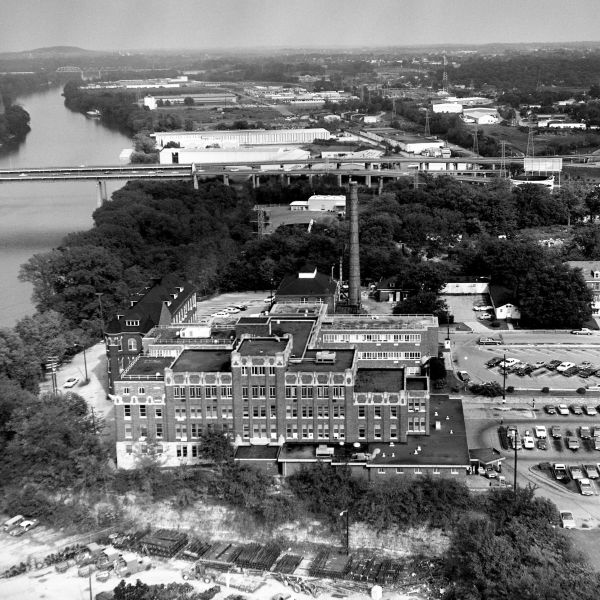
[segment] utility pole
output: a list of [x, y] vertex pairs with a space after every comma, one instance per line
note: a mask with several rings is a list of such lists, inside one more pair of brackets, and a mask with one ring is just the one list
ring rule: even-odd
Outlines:
[[103, 312], [102, 299], [103, 292], [95, 292], [95, 294], [98, 298], [100, 315], [101, 325], [101, 329], [103, 341], [104, 341], [104, 336], [105, 328]]
[[89, 381], [87, 366], [86, 351], [85, 344], [83, 344], [83, 356], [84, 362], [85, 378], [85, 382], [86, 384], [90, 382]]
[[518, 444], [520, 444], [520, 440], [519, 436], [518, 431], [515, 431], [514, 439], [514, 482], [513, 484], [514, 498], [516, 502], [517, 490], [517, 476], [518, 454]]
[[340, 516], [346, 516], [345, 524], [346, 526], [346, 542], [345, 547], [347, 557], [349, 554], [349, 509], [346, 509], [340, 513]]
[[58, 356], [51, 356], [47, 358], [46, 368], [50, 370], [51, 374], [51, 377], [53, 393], [56, 396], [58, 393], [58, 388], [57, 383], [56, 372], [58, 365]]
[[502, 396], [502, 400], [504, 404], [506, 401], [506, 354], [504, 354], [503, 367], [502, 372], [503, 370], [503, 381]]

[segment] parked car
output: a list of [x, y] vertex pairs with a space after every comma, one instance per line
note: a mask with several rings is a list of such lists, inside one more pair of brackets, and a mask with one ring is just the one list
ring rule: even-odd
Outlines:
[[581, 428], [580, 426], [580, 435], [581, 439], [591, 439], [592, 436], [591, 433], [590, 427], [586, 426], [582, 426]]
[[546, 439], [547, 437], [547, 431], [546, 427], [542, 425], [537, 425], [539, 426], [535, 426], [534, 431], [536, 437], [540, 439]]
[[570, 334], [577, 335], [592, 335], [593, 331], [587, 328], [580, 328], [582, 329], [571, 330]]
[[578, 376], [584, 378], [588, 378], [592, 375], [593, 371], [591, 368], [587, 367], [582, 368], [580, 367], [578, 372]]
[[521, 362], [519, 359], [515, 358], [507, 358], [503, 361], [498, 365], [502, 368], [506, 368], [505, 369], [513, 366]]
[[540, 450], [547, 450], [547, 440], [543, 438], [537, 440], [537, 448]]
[[561, 524], [563, 528], [567, 529], [576, 528], [576, 523], [573, 514], [569, 511], [560, 511]]
[[40, 522], [36, 519], [31, 520], [27, 520], [23, 521], [16, 527], [10, 531], [10, 535], [16, 537], [23, 535], [32, 529], [38, 526]]
[[467, 371], [458, 371], [457, 375], [460, 380], [466, 383], [470, 381], [470, 377]]
[[600, 426], [594, 426], [592, 430], [592, 436], [595, 437], [600, 437]]
[[594, 495], [594, 489], [591, 480], [587, 478], [582, 478], [577, 481], [578, 485], [581, 495]]
[[580, 479], [584, 477], [583, 471], [580, 466], [574, 465], [576, 466], [570, 466], [569, 468], [571, 479], [576, 480]]
[[492, 368], [498, 365], [504, 360], [500, 357], [493, 357], [492, 359], [488, 360], [485, 364], [487, 367]]
[[557, 407], [557, 411], [559, 415], [564, 416], [568, 416], [569, 414], [569, 410], [566, 404], [559, 404]]
[[600, 437], [595, 437], [593, 438], [594, 442], [594, 450], [600, 450]]
[[598, 414], [596, 407], [592, 405], [584, 405], [583, 408], [584, 412], [589, 416], [594, 416]]
[[551, 415], [555, 415], [556, 413], [556, 407], [553, 405], [545, 405], [544, 409], [547, 414]]
[[578, 416], [583, 414], [582, 406], [573, 404], [570, 407], [571, 412], [575, 415], [579, 415]]
[[478, 319], [481, 320], [490, 320], [492, 319], [492, 315], [488, 314], [480, 314], [482, 315], [478, 315]]
[[555, 439], [560, 439], [562, 436], [561, 427], [557, 425], [551, 427], [551, 436]]
[[568, 478], [567, 470], [565, 465], [560, 463], [554, 463], [553, 468], [553, 473], [556, 480], [560, 481], [569, 479]]
[[535, 447], [535, 441], [533, 437], [531, 436], [529, 431], [526, 431], [525, 435], [523, 438], [523, 447], [526, 449], [534, 449]]
[[577, 451], [580, 447], [580, 443], [577, 437], [573, 436], [567, 436], [566, 439], [566, 444], [567, 448], [573, 451]]
[[556, 370], [558, 366], [559, 366], [563, 363], [559, 360], [552, 360], [546, 364], [546, 368], [551, 371], [552, 371]]
[[589, 361], [581, 361], [583, 362], [579, 365], [580, 367], [581, 368], [590, 368], [592, 367], [592, 363]]
[[537, 361], [532, 365], [534, 369], [535, 370], [537, 370], [546, 367], [546, 362], [542, 361]]
[[585, 464], [584, 466], [583, 464], [583, 469], [587, 478], [590, 479], [596, 479], [600, 477], [600, 474], [596, 465], [592, 464]]
[[67, 379], [63, 385], [64, 388], [71, 388], [75, 386], [79, 381], [79, 377], [71, 377]]
[[473, 307], [473, 310], [478, 311], [482, 311], [493, 310], [493, 306], [489, 305], [477, 305]]
[[576, 375], [579, 373], [579, 369], [577, 366], [573, 366], [562, 372], [562, 375], [567, 377], [571, 377]]
[[575, 363], [569, 362], [570, 361], [565, 361], [561, 363], [556, 367], [556, 371], [559, 372], [563, 373], [569, 369], [575, 366]]
[[491, 465], [487, 465], [485, 468], [485, 476], [490, 479], [498, 477], [498, 473], [496, 469]]

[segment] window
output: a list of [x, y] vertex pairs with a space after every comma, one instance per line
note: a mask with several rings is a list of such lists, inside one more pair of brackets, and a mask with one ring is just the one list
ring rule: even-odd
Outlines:
[[202, 396], [202, 387], [197, 386], [193, 386], [189, 388], [189, 394], [190, 398], [201, 398]]
[[138, 393], [139, 395], [143, 395], [145, 392], [145, 388], [143, 387], [138, 387]]
[[208, 386], [205, 388], [206, 398], [217, 398], [217, 387], [215, 386]]
[[302, 405], [302, 417], [305, 418], [312, 418], [313, 416], [313, 407], [304, 405], [303, 407]]
[[233, 417], [233, 410], [232, 406], [225, 406], [221, 407], [221, 418], [226, 419], [232, 419]]
[[249, 418], [249, 409], [248, 405], [244, 405], [243, 408], [243, 418]]
[[125, 424], [124, 431], [125, 439], [132, 439], [132, 425], [130, 424]]
[[345, 437], [345, 426], [343, 423], [337, 424], [339, 423], [334, 423], [333, 428], [333, 439], [344, 439]]
[[155, 408], [155, 418], [160, 419], [158, 418], [162, 418], [163, 414], [162, 412], [162, 408], [156, 407]]
[[333, 408], [333, 418], [344, 418], [345, 416], [345, 406], [341, 405], [334, 405]]
[[433, 474], [435, 475], [439, 475], [440, 473], [440, 468], [438, 467], [433, 467]]
[[286, 386], [285, 390], [286, 398], [296, 398], [297, 396], [297, 388], [295, 387], [290, 386]]
[[317, 388], [317, 397], [320, 398], [329, 398], [329, 388], [325, 386], [320, 386], [318, 387]]
[[317, 416], [320, 418], [329, 418], [329, 406], [327, 405], [317, 406]]
[[374, 409], [374, 415], [375, 419], [381, 419], [381, 413], [382, 411], [381, 406], [375, 406]]
[[307, 399], [312, 398], [313, 394], [313, 389], [312, 387], [302, 386], [301, 389], [301, 398], [303, 399]]
[[414, 473], [415, 475], [419, 475], [422, 474], [422, 469], [419, 467], [415, 467], [414, 469]]
[[275, 423], [271, 423], [270, 428], [270, 438], [273, 439], [277, 439], [277, 426]]
[[298, 428], [297, 424], [293, 423], [288, 423], [286, 426], [286, 435], [287, 439], [298, 439]]
[[198, 456], [198, 446], [196, 445], [192, 445], [191, 449], [192, 453], [192, 457], [197, 458]]
[[396, 474], [404, 474], [404, 469], [401, 467], [397, 467], [396, 470]]
[[248, 368], [246, 366], [242, 366], [241, 369], [241, 375], [244, 376], [248, 375]]
[[397, 439], [398, 437], [397, 425], [390, 425], [390, 438], [393, 439]]
[[275, 398], [276, 396], [276, 387], [274, 386], [270, 386], [269, 389], [269, 397], [271, 398]]
[[140, 418], [146, 418], [147, 416], [147, 409], [146, 405], [139, 405], [139, 414]]
[[132, 454], [133, 448], [131, 444], [127, 444], [125, 447], [126, 453], [128, 454]]
[[135, 339], [131, 338], [128, 341], [128, 350], [133, 352], [137, 351], [137, 342]]
[[390, 409], [390, 418], [397, 418], [398, 414], [398, 411], [396, 406], [391, 406]]
[[334, 386], [332, 392], [333, 398], [344, 398], [344, 388], [340, 386]]
[[147, 425], [141, 425], [140, 428], [140, 439], [145, 438], [147, 438], [148, 433], [148, 429]]
[[314, 438], [314, 434], [313, 427], [312, 423], [303, 423], [302, 426], [302, 439], [312, 439]]
[[317, 437], [320, 439], [328, 439], [329, 437], [329, 424], [325, 422], [321, 423], [318, 423], [317, 432]]
[[175, 418], [178, 420], [185, 420], [187, 416], [185, 407], [175, 407]]
[[122, 391], [123, 396], [124, 395], [128, 395], [130, 392], [130, 391], [129, 387], [124, 387]]
[[249, 395], [248, 391], [248, 387], [247, 386], [243, 386], [242, 389], [242, 397], [246, 399], [248, 399]]
[[185, 398], [185, 388], [181, 386], [174, 386], [173, 391], [174, 398], [179, 399]]
[[298, 414], [298, 410], [296, 405], [286, 405], [286, 418], [297, 418]]
[[358, 432], [358, 438], [361, 439], [365, 439], [366, 435], [366, 431], [365, 427], [359, 427]]
[[270, 405], [269, 415], [271, 419], [273, 419], [277, 417], [277, 410], [276, 405]]
[[266, 367], [262, 366], [252, 366], [251, 369], [251, 374], [254, 375], [265, 375], [266, 373]]
[[244, 439], [248, 439], [250, 437], [249, 432], [249, 424], [245, 423], [247, 424], [243, 424], [243, 437]]
[[378, 474], [385, 474], [386, 472], [385, 468], [381, 467], [379, 467], [378, 470]]
[[221, 389], [221, 397], [224, 398], [231, 398], [232, 396], [232, 387], [230, 386], [222, 386]]
[[163, 436], [163, 424], [161, 423], [157, 423], [155, 426], [155, 435], [157, 439], [161, 439]]
[[177, 445], [176, 448], [176, 453], [177, 457], [182, 458], [184, 458], [188, 456], [188, 449], [187, 445]]
[[131, 417], [131, 405], [127, 404], [124, 405], [124, 418], [126, 419], [130, 419]]
[[269, 366], [268, 369], [268, 374], [272, 376], [276, 374], [276, 368], [273, 366]]
[[376, 425], [374, 428], [374, 437], [376, 440], [380, 440], [382, 437], [381, 425]]
[[254, 406], [253, 409], [253, 417], [258, 417], [262, 418], [266, 417], [266, 406], [262, 405], [263, 406]]
[[181, 424], [177, 423], [175, 428], [176, 430], [176, 439], [187, 439], [187, 427], [185, 424]]
[[366, 416], [366, 407], [364, 406], [359, 406], [358, 409], [358, 418], [365, 418]]

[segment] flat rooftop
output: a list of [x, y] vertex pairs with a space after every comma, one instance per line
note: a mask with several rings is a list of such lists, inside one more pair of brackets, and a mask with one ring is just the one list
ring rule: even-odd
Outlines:
[[174, 372], [229, 372], [231, 369], [231, 350], [211, 350], [189, 349], [182, 352], [176, 360], [172, 367]]
[[308, 318], [317, 316], [326, 310], [326, 306], [322, 303], [306, 303], [281, 301], [274, 304], [271, 309], [269, 314], [271, 317], [276, 316], [287, 316], [300, 317], [304, 316]]
[[[341, 350], [335, 349], [330, 349], [325, 351], [319, 350], [307, 350], [302, 360], [297, 362], [289, 362], [287, 370], [291, 372], [340, 372], [351, 368], [354, 362], [355, 350], [346, 348]], [[316, 358], [317, 352], [328, 352], [336, 355], [332, 362], [316, 362]]]
[[[406, 443], [386, 444], [369, 444], [369, 452], [372, 456], [371, 465], [398, 465], [417, 466], [422, 465], [445, 466], [460, 465], [469, 466], [470, 458], [466, 435], [464, 416], [461, 398], [450, 398], [445, 395], [432, 395], [430, 402], [430, 435], [409, 435]], [[436, 429], [436, 422], [440, 422], [440, 429]]]
[[359, 368], [357, 372], [354, 388], [354, 393], [374, 392], [378, 393], [389, 392], [396, 392], [402, 390], [404, 386], [404, 369], [365, 369]]
[[312, 330], [316, 321], [315, 317], [305, 320], [271, 319], [270, 323], [272, 335], [282, 336], [287, 333], [292, 335], [292, 357], [302, 357], [304, 353]]
[[428, 389], [428, 382], [426, 376], [407, 376], [406, 383], [406, 390], [415, 390], [424, 391]]
[[341, 329], [345, 330], [378, 329], [425, 329], [438, 326], [438, 318], [433, 315], [340, 315], [328, 316], [323, 319], [322, 326], [322, 331]]
[[[164, 369], [170, 366], [175, 358], [171, 357], [162, 357], [140, 356], [122, 375], [122, 379], [134, 379], [137, 377], [146, 377], [153, 376], [161, 379], [164, 375]], [[157, 374], [161, 375], [159, 378]]]
[[[222, 328], [218, 329], [208, 325], [204, 326], [199, 324], [191, 324], [187, 325], [183, 325], [163, 327], [157, 327], [148, 332], [145, 337], [153, 337], [157, 343], [189, 343], [200, 339], [207, 340], [213, 340], [220, 343], [229, 342], [231, 338], [231, 335], [235, 336], [235, 330], [228, 328]], [[180, 337], [180, 330], [188, 328], [201, 328], [205, 327], [210, 330], [210, 336], [199, 338], [188, 337], [184, 338]]]
[[259, 460], [276, 461], [278, 457], [280, 449], [280, 446], [261, 445], [255, 445], [245, 446], [241, 445], [237, 447], [235, 454], [235, 459], [242, 460]]
[[289, 341], [287, 338], [278, 340], [278, 339], [274, 337], [272, 338], [260, 338], [244, 339], [237, 350], [242, 356], [262, 356], [260, 355], [273, 356], [279, 352], [283, 352], [288, 345]]

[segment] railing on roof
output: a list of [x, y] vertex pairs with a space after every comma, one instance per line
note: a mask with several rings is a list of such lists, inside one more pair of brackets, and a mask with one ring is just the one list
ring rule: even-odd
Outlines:
[[160, 344], [181, 345], [185, 346], [192, 345], [199, 345], [214, 346], [219, 345], [227, 347], [231, 347], [233, 345], [233, 341], [228, 338], [216, 339], [218, 338], [183, 338], [179, 337], [177, 338], [159, 338], [153, 341], [152, 344]]
[[438, 325], [437, 317], [430, 314], [412, 314], [408, 315], [344, 315], [324, 316], [322, 323], [322, 327], [327, 327], [343, 329], [367, 329], [371, 327], [383, 327], [387, 326], [405, 329], [413, 329], [425, 326], [433, 326]]
[[144, 357], [144, 355], [137, 355], [134, 359], [123, 371], [118, 378], [120, 380], [143, 380], [147, 381], [154, 380], [156, 381], [164, 379], [164, 367], [160, 368], [160, 372], [151, 375], [139, 374], [131, 374], [130, 372], [140, 359]]

